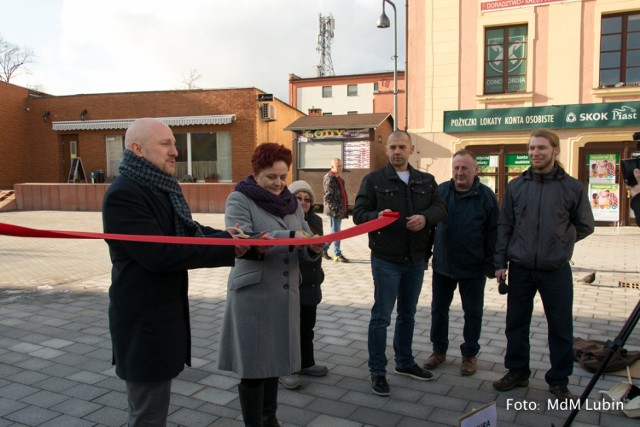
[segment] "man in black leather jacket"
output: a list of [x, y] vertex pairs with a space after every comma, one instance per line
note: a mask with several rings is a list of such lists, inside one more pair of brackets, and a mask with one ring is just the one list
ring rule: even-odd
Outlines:
[[423, 281], [425, 260], [428, 249], [431, 227], [446, 217], [446, 205], [438, 190], [433, 175], [415, 170], [408, 162], [410, 155], [414, 150], [409, 133], [402, 131], [395, 131], [389, 135], [386, 146], [389, 162], [386, 167], [368, 174], [363, 180], [356, 199], [353, 217], [357, 225], [377, 218], [387, 211], [399, 212], [401, 218], [384, 228], [369, 234], [369, 246], [371, 250], [371, 265], [374, 284], [374, 304], [372, 308], [368, 334], [369, 366], [374, 394], [383, 396], [390, 395], [390, 390], [386, 378], [387, 359], [385, 353], [387, 338], [387, 328], [390, 324], [392, 312], [397, 299], [398, 306], [394, 337], [395, 373], [421, 380], [431, 380], [434, 375], [416, 364], [412, 352], [412, 343], [416, 308]]

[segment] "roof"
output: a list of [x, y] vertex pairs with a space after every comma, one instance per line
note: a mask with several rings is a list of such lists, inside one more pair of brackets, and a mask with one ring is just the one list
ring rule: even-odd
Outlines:
[[[73, 121], [58, 121], [52, 122], [52, 130], [57, 131], [82, 130], [126, 129], [135, 119], [129, 119], [95, 120]], [[237, 117], [231, 113], [227, 115], [188, 116], [178, 117], [162, 117], [157, 119], [169, 126], [211, 125], [222, 125], [232, 123]]]
[[369, 114], [354, 114], [342, 115], [320, 116], [307, 116], [301, 117], [283, 129], [294, 131], [298, 130], [319, 129], [334, 129], [338, 128], [343, 129], [373, 128], [377, 128], [386, 120], [392, 118], [390, 113], [373, 113]]

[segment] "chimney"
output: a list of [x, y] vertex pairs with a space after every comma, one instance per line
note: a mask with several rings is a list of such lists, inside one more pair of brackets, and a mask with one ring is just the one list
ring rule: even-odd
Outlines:
[[317, 108], [313, 107], [315, 108], [309, 108], [308, 111], [308, 116], [322, 116], [322, 110], [321, 108]]

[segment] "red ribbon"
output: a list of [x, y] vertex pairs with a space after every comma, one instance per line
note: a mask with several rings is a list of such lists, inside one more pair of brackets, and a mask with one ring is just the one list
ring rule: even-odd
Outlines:
[[20, 237], [49, 238], [78, 239], [100, 239], [158, 243], [189, 244], [233, 246], [237, 245], [260, 246], [277, 246], [281, 245], [294, 246], [329, 243], [338, 240], [343, 240], [380, 229], [399, 219], [399, 212], [384, 212], [382, 216], [374, 220], [334, 233], [323, 236], [308, 238], [247, 239], [212, 238], [202, 237], [156, 236], [86, 232], [43, 230], [13, 225], [0, 222], [0, 235]]

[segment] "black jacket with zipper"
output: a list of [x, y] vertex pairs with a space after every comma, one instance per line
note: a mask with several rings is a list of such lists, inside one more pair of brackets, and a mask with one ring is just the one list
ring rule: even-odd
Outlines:
[[560, 166], [556, 166], [551, 172], [542, 174], [533, 172], [530, 168], [507, 185], [498, 222], [498, 234], [494, 264], [496, 269], [507, 269], [507, 262], [515, 262], [525, 268], [540, 270], [551, 270], [559, 268], [571, 260], [575, 243], [593, 233], [594, 229], [594, 217], [585, 191], [581, 182], [567, 174]]
[[[369, 246], [373, 256], [387, 261], [400, 263], [424, 260], [429, 249], [429, 238], [432, 227], [446, 217], [447, 210], [445, 202], [438, 190], [436, 181], [431, 174], [419, 171], [408, 165], [408, 169], [410, 173], [408, 185], [401, 180], [392, 164], [388, 163], [386, 167], [370, 173], [362, 181], [355, 203], [353, 218], [355, 225], [376, 219], [381, 211], [387, 209], [400, 213], [399, 219], [382, 229], [369, 233]], [[422, 230], [414, 232], [406, 229], [407, 217], [417, 214], [424, 215], [427, 221], [426, 225]]]

